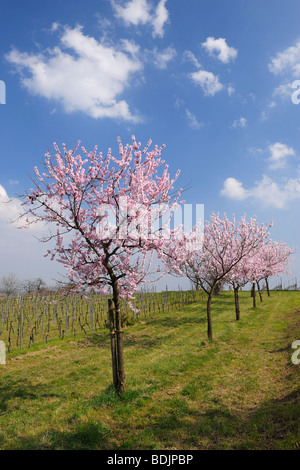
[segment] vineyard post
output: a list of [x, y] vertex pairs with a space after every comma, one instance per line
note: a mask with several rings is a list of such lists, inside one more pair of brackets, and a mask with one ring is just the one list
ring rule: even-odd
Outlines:
[[44, 334], [44, 323], [45, 309], [45, 302], [43, 305], [42, 323], [42, 334]]
[[7, 299], [6, 308], [6, 319], [8, 325], [9, 308], [9, 299]]
[[73, 333], [74, 319], [74, 301], [75, 299], [73, 295], [72, 300], [72, 307], [71, 322], [71, 330]]
[[93, 311], [93, 296], [91, 296], [90, 311], [90, 315], [91, 327], [93, 333], [94, 330], [94, 326]]
[[65, 335], [67, 335], [68, 327], [68, 305], [66, 302], [66, 310], [65, 325]]
[[113, 303], [112, 299], [108, 299], [108, 314], [109, 320], [110, 338], [111, 346], [112, 366], [113, 380], [114, 386], [116, 390], [119, 388], [119, 384], [117, 368], [117, 359], [116, 342], [115, 327], [114, 312]]
[[22, 351], [23, 334], [23, 313], [22, 296], [20, 299], [20, 351]]
[[3, 331], [3, 327], [4, 317], [4, 303], [2, 306], [2, 312], [1, 327], [1, 333]]

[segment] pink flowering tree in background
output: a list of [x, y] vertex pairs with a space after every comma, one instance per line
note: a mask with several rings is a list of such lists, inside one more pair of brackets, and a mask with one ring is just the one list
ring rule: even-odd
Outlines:
[[277, 242], [272, 240], [268, 240], [248, 261], [247, 265], [249, 277], [249, 282], [252, 282], [251, 295], [253, 299], [253, 307], [256, 307], [256, 285], [258, 291], [261, 303], [263, 300], [262, 293], [260, 285], [260, 281], [264, 280], [265, 281], [268, 294], [270, 297], [268, 278], [272, 276], [276, 276], [280, 274], [288, 273], [288, 265], [291, 256], [294, 250], [286, 245], [284, 242]]
[[284, 273], [288, 273], [288, 265], [291, 256], [294, 251], [293, 248], [288, 247], [284, 242], [278, 242], [268, 239], [266, 239], [265, 243], [260, 247], [252, 252], [250, 256], [246, 257], [234, 267], [226, 277], [226, 282], [233, 287], [235, 300], [236, 320], [240, 320], [239, 292], [240, 288], [244, 286], [248, 283], [252, 283], [251, 293], [253, 300], [253, 307], [256, 307], [256, 298], [255, 285], [257, 286], [261, 302], [262, 300], [262, 295], [259, 283], [261, 280], [265, 280], [268, 296], [270, 295], [268, 282], [268, 278], [272, 276], [276, 276]]
[[[265, 244], [258, 248], [253, 250], [249, 255], [243, 258], [228, 274], [225, 279], [228, 284], [232, 286], [234, 292], [235, 304], [236, 320], [240, 320], [239, 290], [243, 287], [248, 283], [251, 283], [251, 296], [253, 299], [253, 307], [256, 307], [256, 296], [255, 285], [257, 281], [261, 276], [263, 271], [263, 262], [260, 255], [262, 249], [269, 244], [270, 240], [266, 239]], [[261, 293], [259, 288], [260, 297], [262, 301]]]
[[252, 273], [251, 269], [252, 267], [251, 256], [242, 259], [228, 274], [225, 278], [225, 281], [232, 287], [234, 292], [236, 321], [240, 320], [240, 310], [239, 293], [240, 289], [246, 285], [252, 278]]
[[245, 214], [237, 223], [234, 216], [230, 221], [225, 214], [222, 220], [217, 215], [212, 214], [210, 222], [206, 223], [204, 229], [204, 239], [202, 248], [201, 265], [201, 281], [202, 287], [208, 295], [207, 305], [208, 338], [212, 340], [211, 301], [216, 285], [225, 279], [228, 274], [245, 259], [250, 257], [252, 253], [259, 249], [263, 244], [269, 235], [268, 230], [272, 224], [259, 226], [254, 217], [247, 221]]
[[115, 335], [116, 371], [113, 375], [115, 388], [122, 391], [126, 391], [123, 351], [122, 316], [120, 310], [120, 299], [131, 299], [140, 284], [145, 282], [151, 268], [151, 258], [154, 252], [159, 254], [166, 241], [161, 235], [161, 229], [153, 230], [153, 220], [162, 218], [164, 211], [162, 207], [169, 211], [177, 205], [180, 192], [174, 193], [173, 186], [180, 172], [171, 180], [168, 168], [161, 156], [163, 147], [156, 146], [150, 151], [151, 140], [143, 150], [132, 135], [132, 143], [124, 146], [119, 138], [119, 158], [114, 157], [110, 148], [106, 156], [97, 152], [97, 147], [88, 153], [82, 146], [83, 158], [77, 152], [80, 142], [71, 151], [63, 144], [62, 152], [54, 142], [55, 154], [52, 158], [49, 152], [45, 155], [44, 172], [35, 167], [34, 187], [24, 195], [24, 204], [27, 228], [31, 223], [42, 222], [56, 226], [56, 231], [43, 239], [43, 241], [55, 240], [55, 247], [46, 251], [49, 256], [63, 264], [67, 271], [67, 275], [75, 290], [80, 292], [84, 289], [92, 290], [98, 293], [112, 293], [114, 308], [114, 328], [111, 333]]
[[169, 232], [168, 243], [165, 243], [164, 249], [161, 257], [165, 266], [165, 272], [180, 276], [184, 276], [188, 278], [195, 290], [199, 290], [201, 287], [200, 269], [201, 257], [201, 249], [203, 241], [203, 231], [202, 229], [203, 221], [200, 220], [193, 228], [190, 232], [184, 232], [180, 226], [174, 230]]
[[182, 249], [182, 240], [174, 240], [174, 243], [168, 247], [168, 251], [165, 255], [165, 261], [168, 267], [172, 267], [174, 271], [185, 276], [187, 272], [191, 273], [190, 278], [195, 280], [207, 294], [207, 333], [209, 340], [213, 339], [212, 329], [211, 308], [211, 303], [215, 290], [220, 283], [224, 281], [231, 271], [240, 263], [261, 247], [269, 235], [268, 231], [271, 224], [267, 226], [259, 226], [255, 218], [250, 219], [247, 223], [245, 214], [238, 223], [234, 217], [230, 221], [225, 214], [223, 220], [217, 215], [213, 213], [208, 221], [204, 222], [204, 227], [203, 236], [197, 250], [192, 242], [190, 252]]
[[291, 260], [291, 257], [294, 252], [295, 251], [293, 247], [289, 247], [285, 242], [271, 241], [262, 247], [258, 255], [261, 265], [261, 270], [257, 278], [257, 283], [264, 279], [268, 295], [269, 297], [270, 295], [269, 285], [268, 281], [269, 277], [276, 276], [283, 274], [289, 274], [289, 264]]

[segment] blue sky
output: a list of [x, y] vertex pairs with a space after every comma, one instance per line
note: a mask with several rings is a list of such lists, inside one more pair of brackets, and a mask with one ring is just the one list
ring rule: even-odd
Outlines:
[[[300, 79], [300, 1], [256, 0], [133, 0], [39, 1], [2, 0], [0, 19], [0, 79], [6, 84], [6, 104], [0, 104], [1, 159], [0, 200], [24, 191], [30, 184], [28, 177], [54, 142], [73, 147], [79, 139], [86, 148], [97, 146], [104, 152], [110, 147], [117, 152], [117, 135], [125, 143], [130, 141], [131, 133], [144, 144], [151, 138], [154, 144], [166, 144], [164, 155], [172, 174], [181, 169], [179, 185], [191, 187], [183, 196], [188, 204], [205, 204], [205, 218], [212, 212], [254, 216], [262, 223], [275, 219], [271, 237], [299, 247], [300, 211], [300, 106], [292, 102], [292, 83]], [[14, 271], [21, 279], [40, 276], [48, 281], [55, 276], [58, 267], [42, 256], [45, 248], [35, 240], [32, 232], [21, 232], [6, 223], [7, 217], [17, 212], [19, 204], [16, 200], [12, 206], [2, 204], [0, 210], [0, 236], [1, 276]], [[300, 276], [298, 253], [292, 266], [292, 276]]]

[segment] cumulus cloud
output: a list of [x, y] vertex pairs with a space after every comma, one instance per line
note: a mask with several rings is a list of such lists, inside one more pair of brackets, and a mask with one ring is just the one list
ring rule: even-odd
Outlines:
[[185, 50], [183, 54], [183, 59], [188, 61], [192, 63], [195, 67], [200, 69], [201, 67], [201, 65], [196, 57], [191, 51], [187, 50]]
[[235, 60], [238, 54], [238, 50], [233, 47], [228, 46], [225, 38], [220, 38], [216, 39], [213, 37], [208, 37], [205, 42], [202, 43], [202, 47], [207, 51], [209, 55], [216, 58], [224, 64], [228, 63]]
[[190, 76], [194, 83], [202, 88], [203, 91], [206, 96], [214, 96], [215, 94], [223, 89], [223, 85], [219, 82], [219, 77], [215, 75], [211, 72], [204, 70], [198, 70], [198, 71], [191, 73]]
[[165, 6], [167, 0], [160, 0], [155, 11], [152, 22], [153, 26], [153, 36], [156, 37], [162, 37], [164, 34], [164, 27], [165, 23], [169, 20], [169, 15], [168, 11]]
[[229, 85], [227, 89], [228, 95], [230, 96], [234, 94], [235, 90], [235, 88], [231, 85]]
[[242, 183], [234, 178], [230, 177], [225, 180], [223, 188], [221, 191], [221, 195], [230, 199], [239, 201], [248, 198], [258, 201], [262, 206], [269, 207], [274, 207], [280, 209], [285, 207], [289, 202], [300, 198], [300, 178], [291, 178], [280, 184], [276, 182], [266, 175], [263, 175], [262, 179], [255, 183], [253, 187], [246, 189], [244, 188]]
[[137, 122], [139, 118], [130, 111], [128, 103], [120, 96], [131, 83], [136, 74], [142, 70], [143, 66], [136, 54], [139, 48], [133, 42], [123, 41], [120, 46], [106, 45], [89, 36], [83, 34], [82, 28], [80, 26], [73, 28], [65, 27], [61, 36], [59, 45], [42, 53], [32, 54], [13, 49], [6, 55], [6, 59], [15, 66], [20, 75], [22, 84], [30, 93], [60, 102], [68, 113], [80, 111], [94, 118], [120, 118], [127, 121]]
[[185, 50], [183, 54], [183, 60], [191, 62], [198, 70], [189, 74], [190, 79], [197, 85], [201, 87], [203, 91], [205, 96], [213, 96], [224, 88], [222, 84], [219, 80], [218, 76], [211, 72], [203, 69], [200, 63], [194, 54], [189, 50]]
[[0, 220], [2, 224], [7, 224], [11, 223], [18, 217], [21, 212], [21, 206], [20, 202], [16, 199], [17, 200], [11, 200], [8, 195], [7, 192], [4, 187], [0, 184]]
[[153, 31], [152, 33], [153, 37], [163, 37], [165, 24], [169, 21], [169, 14], [166, 5], [166, 0], [160, 0], [155, 9], [154, 10], [147, 0], [131, 0], [126, 2], [125, 4], [115, 0], [111, 0], [111, 4], [114, 10], [116, 17], [123, 20], [127, 26], [133, 25], [135, 26], [149, 24], [151, 25]]
[[289, 99], [291, 99], [291, 96], [294, 90], [292, 83], [288, 82], [289, 83], [283, 83], [276, 87], [273, 91], [272, 97], [279, 97], [284, 100]]
[[295, 86], [297, 84], [296, 89], [298, 85], [295, 79], [299, 79], [300, 75], [300, 39], [295, 44], [278, 53], [270, 59], [268, 66], [270, 72], [276, 76], [280, 77], [281, 82], [273, 91], [272, 96], [274, 105], [276, 105], [279, 99], [282, 101], [292, 100]]
[[152, 56], [154, 65], [158, 68], [161, 69], [166, 69], [168, 65], [169, 62], [175, 58], [176, 54], [177, 54], [175, 49], [172, 45], [162, 50], [159, 50], [156, 48], [153, 49], [150, 54]]
[[247, 198], [248, 197], [248, 193], [243, 187], [242, 183], [234, 178], [230, 177], [225, 180], [223, 189], [221, 191], [221, 195], [222, 195], [231, 199], [239, 200], [243, 200]]
[[147, 0], [130, 0], [123, 6], [117, 2], [113, 0], [111, 3], [115, 13], [115, 16], [122, 19], [127, 25], [131, 25], [131, 24], [136, 26], [140, 24], [145, 24], [149, 21], [151, 17], [150, 12], [150, 7]]
[[198, 130], [202, 128], [203, 127], [203, 123], [199, 122], [196, 116], [187, 109], [186, 110], [186, 114], [188, 121], [189, 127], [191, 127], [193, 129]]
[[296, 78], [298, 78], [300, 73], [300, 39], [295, 45], [287, 48], [284, 51], [277, 53], [275, 57], [271, 58], [269, 65], [269, 69], [272, 73], [276, 75], [283, 72], [288, 73], [292, 75]]
[[296, 155], [295, 154], [295, 152], [293, 148], [279, 142], [274, 143], [276, 144], [269, 145], [268, 150], [269, 148], [270, 155], [269, 160], [268, 158], [270, 164], [270, 168], [274, 170], [283, 168], [286, 166], [287, 158], [287, 157]]
[[55, 262], [51, 262], [49, 258], [44, 257], [46, 249], [51, 247], [39, 242], [35, 239], [45, 233], [45, 227], [40, 223], [33, 225], [28, 230], [18, 230], [19, 222], [15, 221], [23, 211], [21, 205], [20, 199], [11, 199], [4, 187], [0, 184], [0, 229], [1, 233], [0, 246], [1, 270], [2, 275], [6, 275], [10, 273], [14, 273], [18, 279], [33, 278], [40, 276], [47, 282], [51, 284], [53, 278], [59, 278], [57, 272], [62, 272], [61, 267]]
[[247, 119], [243, 117], [242, 117], [238, 119], [233, 121], [233, 122], [231, 126], [231, 127], [235, 129], [236, 128], [240, 128], [238, 127], [242, 128], [246, 127], [247, 123]]

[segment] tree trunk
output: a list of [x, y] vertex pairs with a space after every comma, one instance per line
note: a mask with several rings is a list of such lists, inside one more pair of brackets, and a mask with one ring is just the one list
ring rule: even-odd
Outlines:
[[118, 374], [117, 361], [117, 347], [115, 329], [114, 310], [113, 305], [113, 301], [110, 299], [108, 299], [108, 311], [110, 334], [111, 347], [112, 363], [113, 383], [116, 390], [120, 389], [119, 388]]
[[208, 337], [211, 341], [213, 339], [212, 330], [211, 312], [211, 307], [212, 293], [212, 289], [211, 291], [208, 295], [207, 304], [207, 331]]
[[115, 307], [115, 321], [117, 344], [117, 359], [118, 387], [118, 391], [126, 392], [126, 386], [124, 365], [123, 342], [122, 320], [121, 316], [120, 307], [119, 291], [118, 288], [117, 281], [113, 281], [113, 299]]
[[240, 318], [240, 313], [239, 296], [239, 290], [236, 286], [234, 289], [235, 301], [236, 320], [238, 321]]
[[270, 292], [269, 287], [268, 278], [266, 277], [265, 279], [267, 291], [267, 295], [270, 296]]
[[259, 281], [257, 281], [257, 284], [256, 282], [258, 290], [260, 298], [261, 303], [263, 300], [260, 288]]
[[252, 289], [252, 294], [251, 294], [253, 298], [253, 306], [255, 309], [256, 305], [256, 295], [255, 286], [255, 282], [253, 282]]

